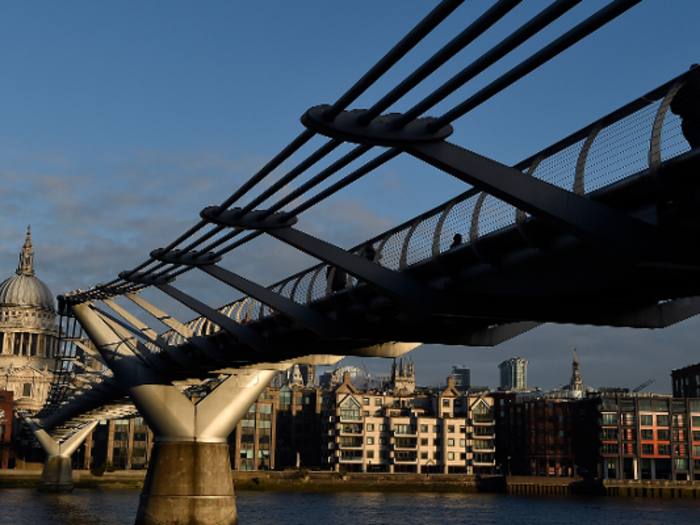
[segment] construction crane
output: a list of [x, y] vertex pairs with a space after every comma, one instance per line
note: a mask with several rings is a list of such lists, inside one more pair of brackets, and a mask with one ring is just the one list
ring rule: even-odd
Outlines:
[[636, 393], [639, 392], [648, 386], [656, 380], [654, 379], [649, 379], [635, 388], [632, 392]]

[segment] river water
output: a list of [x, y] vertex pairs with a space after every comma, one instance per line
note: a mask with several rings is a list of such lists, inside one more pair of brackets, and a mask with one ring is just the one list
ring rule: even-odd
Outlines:
[[[421, 525], [428, 524], [451, 525], [561, 525], [575, 523], [590, 525], [695, 525], [700, 522], [700, 500], [584, 497], [541, 497], [470, 494], [299, 493], [241, 492], [236, 495], [240, 525], [305, 525], [309, 524], [338, 525], [360, 524], [365, 525]], [[71, 495], [44, 494], [28, 489], [0, 489], [0, 525], [46, 524], [67, 525], [133, 525], [140, 491], [118, 491], [77, 490]]]

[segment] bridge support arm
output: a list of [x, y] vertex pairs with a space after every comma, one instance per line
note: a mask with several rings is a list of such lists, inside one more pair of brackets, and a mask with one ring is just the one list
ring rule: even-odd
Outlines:
[[71, 456], [100, 421], [95, 420], [82, 427], [63, 442], [59, 442], [53, 438], [33, 420], [25, 417], [24, 420], [37, 439], [47, 455], [42, 472], [41, 480], [39, 486], [39, 491], [55, 493], [69, 493], [73, 491], [74, 486], [72, 474]]
[[237, 518], [227, 438], [276, 373], [277, 369], [232, 369], [231, 374], [205, 397], [195, 403], [159, 374], [129, 352], [133, 337], [121, 327], [102, 318], [89, 305], [72, 305], [73, 313], [114, 372], [114, 378], [123, 387], [155, 435], [154, 448], [140, 500], [136, 525], [168, 524], [197, 525], [212, 524], [233, 525], [237, 523]]

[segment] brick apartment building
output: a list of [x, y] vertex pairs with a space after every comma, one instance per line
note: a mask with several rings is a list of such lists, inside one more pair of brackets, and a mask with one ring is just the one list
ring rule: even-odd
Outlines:
[[0, 468], [4, 469], [9, 468], [9, 464], [11, 445], [13, 410], [14, 406], [13, 399], [13, 392], [4, 390], [0, 390]]

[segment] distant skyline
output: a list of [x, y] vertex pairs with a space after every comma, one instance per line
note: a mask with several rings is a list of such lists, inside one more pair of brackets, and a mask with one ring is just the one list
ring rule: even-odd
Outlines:
[[[402, 0], [339, 2], [229, 2], [141, 1], [77, 2], [3, 2], [0, 20], [0, 94], [0, 170], [4, 190], [0, 196], [0, 278], [13, 273], [27, 227], [31, 223], [37, 274], [56, 295], [114, 279], [120, 271], [133, 268], [196, 222], [200, 209], [222, 201], [303, 130], [298, 118], [311, 106], [335, 101], [438, 3]], [[669, 80], [700, 60], [700, 2], [646, 0], [454, 124], [453, 142], [507, 164], [514, 164]], [[422, 346], [411, 353], [420, 385], [444, 382], [454, 364], [469, 366], [473, 384], [498, 386], [498, 364], [510, 356], [529, 360], [528, 385], [549, 389], [568, 382], [576, 344], [584, 384], [633, 388], [651, 378], [657, 380], [648, 390], [670, 393], [670, 370], [700, 361], [697, 340], [700, 319], [696, 318], [659, 331], [547, 325], [493, 348]], [[463, 184], [412, 159], [399, 158], [301, 217], [300, 228], [344, 247], [355, 245], [444, 201], [465, 189]], [[269, 284], [309, 264], [309, 259], [264, 240], [226, 260], [225, 265], [262, 284]], [[421, 60], [492, 5], [492, 1], [465, 2], [445, 24], [451, 32], [436, 31], [384, 81], [351, 106], [366, 107]], [[498, 65], [491, 75], [500, 74], [606, 4], [604, 0], [586, 0]], [[448, 69], [455, 72], [551, 2], [530, 0], [519, 5], [498, 27], [456, 58]], [[372, 375], [389, 373], [390, 360], [364, 359]], [[488, 75], [449, 98], [448, 107], [492, 79]], [[239, 297], [228, 290], [211, 289], [211, 303], [220, 304]], [[344, 362], [361, 366], [362, 358]]]

